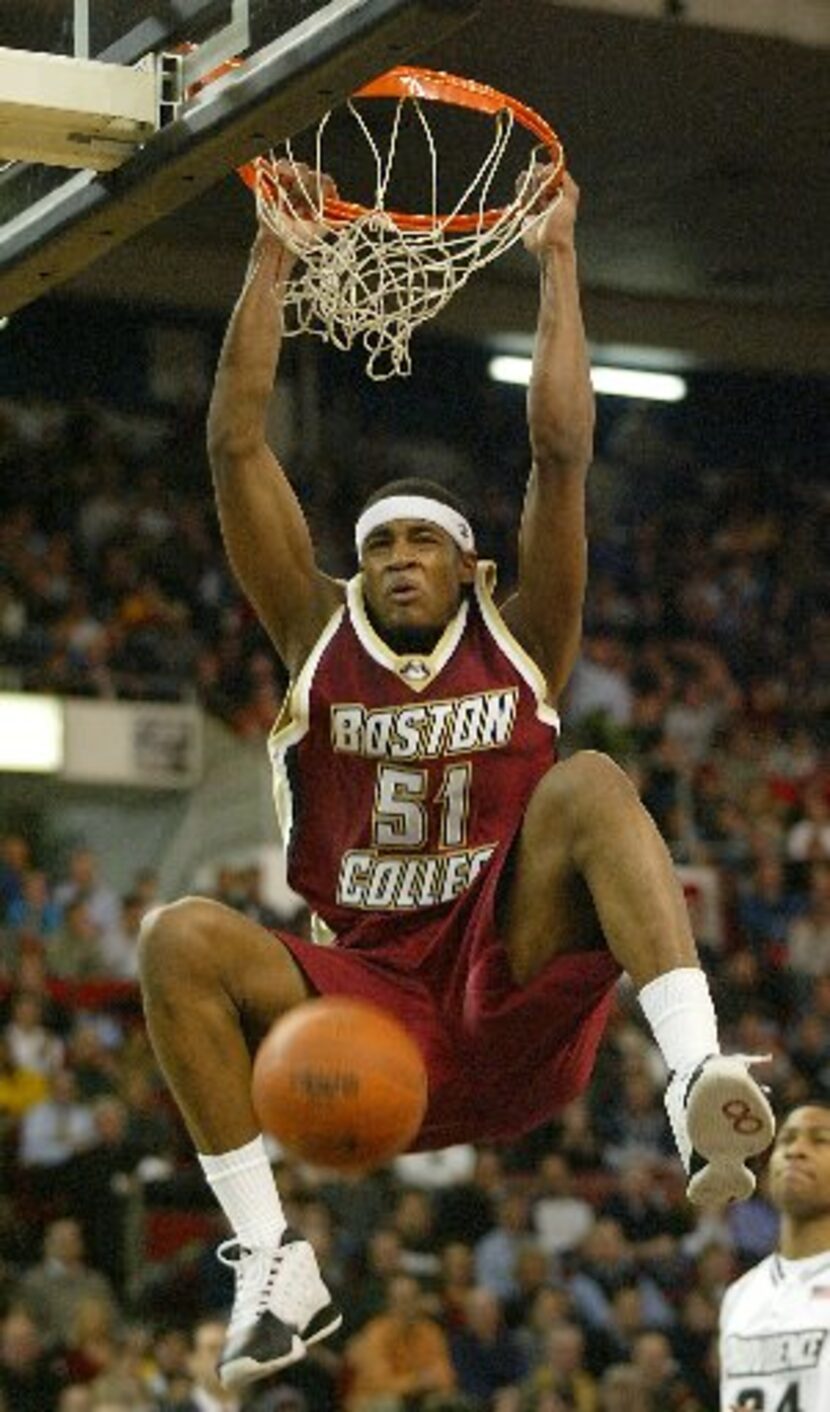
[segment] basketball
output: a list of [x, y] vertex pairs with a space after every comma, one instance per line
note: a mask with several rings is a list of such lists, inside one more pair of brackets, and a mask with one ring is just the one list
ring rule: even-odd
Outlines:
[[407, 1148], [420, 1127], [427, 1104], [427, 1079], [422, 1055], [415, 1041], [391, 1014], [362, 1000], [330, 995], [304, 1002], [276, 1022], [263, 1041], [253, 1062], [252, 1101], [263, 1130], [277, 1138], [289, 1154], [317, 1166], [352, 1174], [364, 1173], [387, 1162]]

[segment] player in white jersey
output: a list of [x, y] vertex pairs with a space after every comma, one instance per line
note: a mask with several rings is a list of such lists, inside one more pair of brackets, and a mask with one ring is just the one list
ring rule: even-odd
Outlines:
[[720, 1322], [721, 1379], [721, 1412], [830, 1412], [830, 1104], [819, 1099], [794, 1109], [781, 1127], [770, 1162], [770, 1194], [782, 1218], [778, 1250], [729, 1287], [723, 1301]]

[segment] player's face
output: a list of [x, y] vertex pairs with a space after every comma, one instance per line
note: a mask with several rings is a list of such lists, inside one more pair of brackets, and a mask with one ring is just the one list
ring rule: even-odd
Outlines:
[[769, 1172], [770, 1190], [775, 1205], [787, 1215], [804, 1218], [830, 1213], [830, 1109], [809, 1105], [794, 1110], [780, 1128], [771, 1159]]
[[472, 582], [475, 570], [475, 556], [461, 551], [445, 530], [426, 521], [403, 519], [390, 521], [374, 529], [364, 542], [361, 561], [366, 602], [380, 626], [392, 628], [440, 629], [449, 621], [457, 610], [463, 585]]

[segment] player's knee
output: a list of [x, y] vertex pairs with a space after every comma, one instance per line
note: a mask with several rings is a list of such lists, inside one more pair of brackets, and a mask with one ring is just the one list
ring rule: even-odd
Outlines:
[[635, 787], [629, 777], [609, 756], [595, 750], [583, 750], [552, 768], [544, 780], [545, 804], [552, 824], [560, 834], [564, 831], [575, 838], [595, 831], [612, 829], [626, 811], [641, 807]]
[[637, 792], [628, 774], [609, 756], [597, 750], [586, 749], [576, 753], [554, 771], [554, 776], [561, 772], [565, 784], [578, 798], [590, 801], [599, 800], [629, 804], [638, 801]]
[[176, 902], [160, 906], [147, 913], [142, 922], [139, 937], [139, 974], [144, 991], [159, 995], [171, 988], [189, 988], [212, 953], [215, 959], [216, 925], [215, 904], [205, 898], [186, 897]]

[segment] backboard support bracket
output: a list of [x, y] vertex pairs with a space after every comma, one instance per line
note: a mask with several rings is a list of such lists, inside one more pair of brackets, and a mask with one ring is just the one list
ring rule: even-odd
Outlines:
[[185, 89], [202, 79], [230, 56], [241, 54], [247, 50], [251, 41], [250, 21], [247, 0], [232, 0], [231, 17], [227, 25], [208, 38], [183, 57], [183, 85]]

